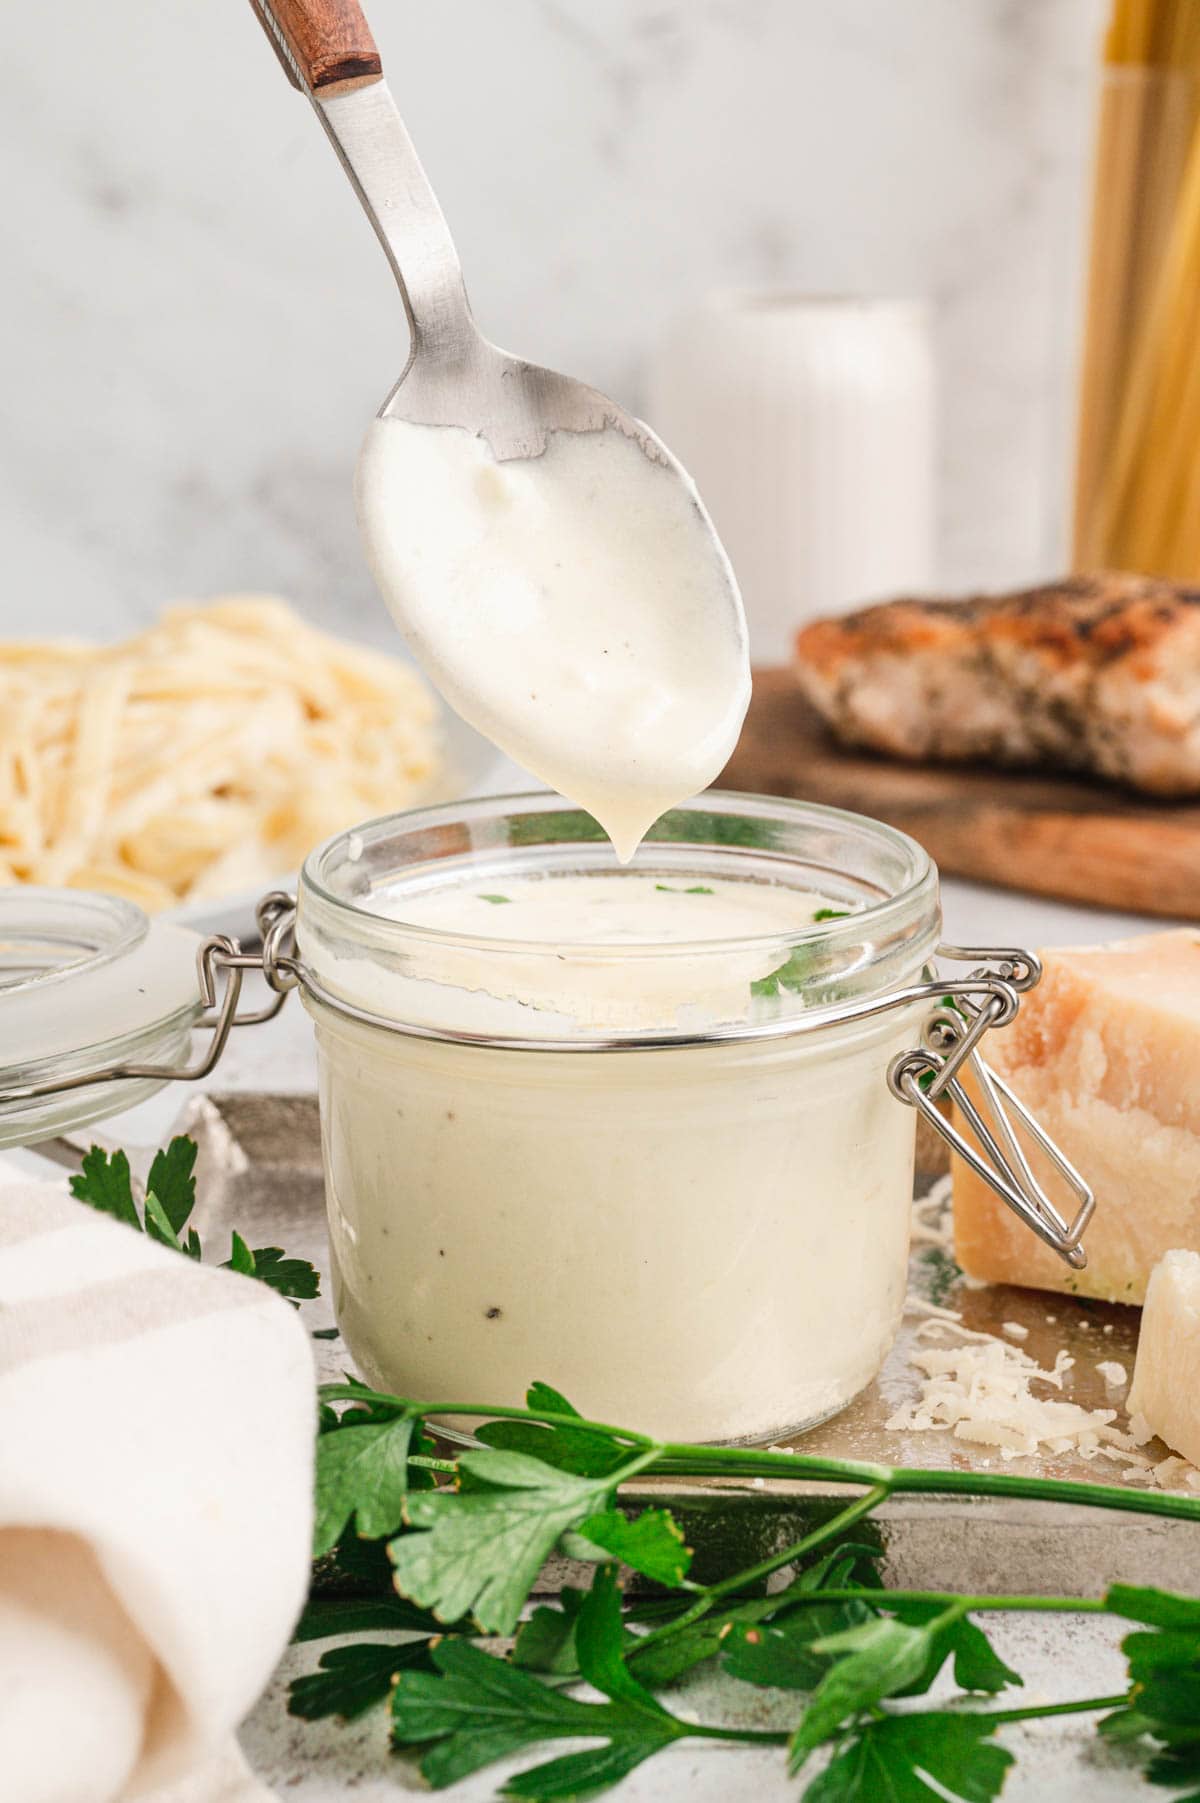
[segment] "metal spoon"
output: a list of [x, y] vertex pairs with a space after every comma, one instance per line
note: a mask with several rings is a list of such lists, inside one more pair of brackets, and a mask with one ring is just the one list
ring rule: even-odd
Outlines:
[[593, 432], [613, 427], [637, 443], [649, 460], [685, 475], [652, 431], [609, 398], [587, 385], [503, 352], [481, 335], [471, 313], [459, 259], [448, 227], [382, 74], [381, 61], [363, 14], [354, 0], [251, 0], [290, 79], [311, 101], [385, 250], [401, 291], [412, 335], [409, 360], [379, 415], [422, 425], [461, 426], [486, 439], [497, 461], [540, 456], [551, 431]]

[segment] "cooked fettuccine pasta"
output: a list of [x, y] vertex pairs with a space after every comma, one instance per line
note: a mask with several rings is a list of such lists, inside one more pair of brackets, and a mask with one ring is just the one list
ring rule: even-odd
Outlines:
[[441, 762], [438, 705], [419, 676], [406, 663], [315, 630], [280, 599], [232, 596], [206, 605], [173, 605], [149, 631], [115, 646], [27, 641], [0, 643], [0, 883], [24, 882], [95, 889], [129, 897], [150, 910], [245, 889], [293, 870], [310, 848], [334, 830], [423, 800], [431, 793]]

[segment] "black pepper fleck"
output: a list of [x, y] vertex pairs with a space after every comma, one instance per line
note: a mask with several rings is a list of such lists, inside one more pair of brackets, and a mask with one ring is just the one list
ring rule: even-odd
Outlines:
[[485, 1318], [491, 1320], [500, 1318], [502, 1311], [498, 1306], [491, 1306], [485, 1312]]

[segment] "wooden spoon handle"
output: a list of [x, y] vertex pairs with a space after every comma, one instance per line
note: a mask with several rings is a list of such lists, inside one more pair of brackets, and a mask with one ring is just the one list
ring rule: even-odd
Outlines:
[[381, 60], [358, 0], [250, 0], [293, 85], [306, 87], [313, 93], [328, 94], [335, 89], [368, 85], [383, 78]]

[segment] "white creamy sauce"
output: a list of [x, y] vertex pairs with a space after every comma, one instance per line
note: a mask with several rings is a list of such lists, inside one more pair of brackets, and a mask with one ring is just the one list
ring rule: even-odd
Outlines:
[[699, 869], [656, 879], [630, 870], [517, 878], [495, 874], [415, 893], [403, 884], [377, 898], [377, 911], [419, 927], [388, 969], [353, 956], [317, 958], [322, 979], [353, 1003], [441, 1030], [563, 1039], [562, 1048], [525, 1051], [371, 1032], [316, 1012], [321, 1056], [333, 1283], [339, 1322], [357, 1365], [369, 1379], [404, 1394], [519, 1401], [533, 1374], [545, 1371], [584, 1412], [672, 1436], [711, 1440], [770, 1437], [840, 1408], [875, 1373], [893, 1336], [904, 1297], [915, 1114], [892, 1099], [882, 1076], [890, 1057], [912, 1042], [916, 1023], [904, 1013], [782, 1038], [640, 1051], [587, 1051], [568, 1042], [577, 1030], [674, 1030], [694, 1017], [738, 1025], [781, 1007], [751, 989], [787, 958], [787, 935], [810, 933], [823, 897], [793, 887], [709, 876]]
[[[386, 975], [380, 978], [399, 1017], [513, 1036], [696, 1032], [744, 1020], [754, 1001], [753, 986], [787, 961], [793, 936], [813, 930], [824, 896], [787, 885], [722, 879], [702, 872], [651, 876], [616, 868], [605, 874], [570, 872], [531, 878], [463, 881], [422, 891], [403, 885], [374, 897], [372, 912], [438, 933], [409, 951], [402, 995], [392, 993]], [[656, 947], [670, 951], [668, 957], [650, 955]], [[440, 936], [463, 935], [467, 943]]]
[[538, 942], [549, 946], [682, 944], [708, 940], [733, 940], [811, 927], [818, 912], [835, 906], [823, 895], [780, 885], [727, 880], [699, 873], [662, 878], [631, 873], [600, 875], [580, 874], [503, 880], [494, 890], [485, 883], [441, 887], [425, 894], [403, 893], [381, 897], [373, 911], [415, 925], [486, 938]]
[[690, 484], [669, 467], [653, 463], [622, 432], [552, 433], [542, 457], [498, 462], [483, 439], [456, 427], [428, 427], [388, 418], [374, 420], [360, 456], [357, 484], [360, 529], [376, 582], [415, 655], [454, 708], [522, 766], [594, 815], [626, 861], [655, 818], [714, 781], [734, 747], [751, 693], [745, 622], [732, 570]]

